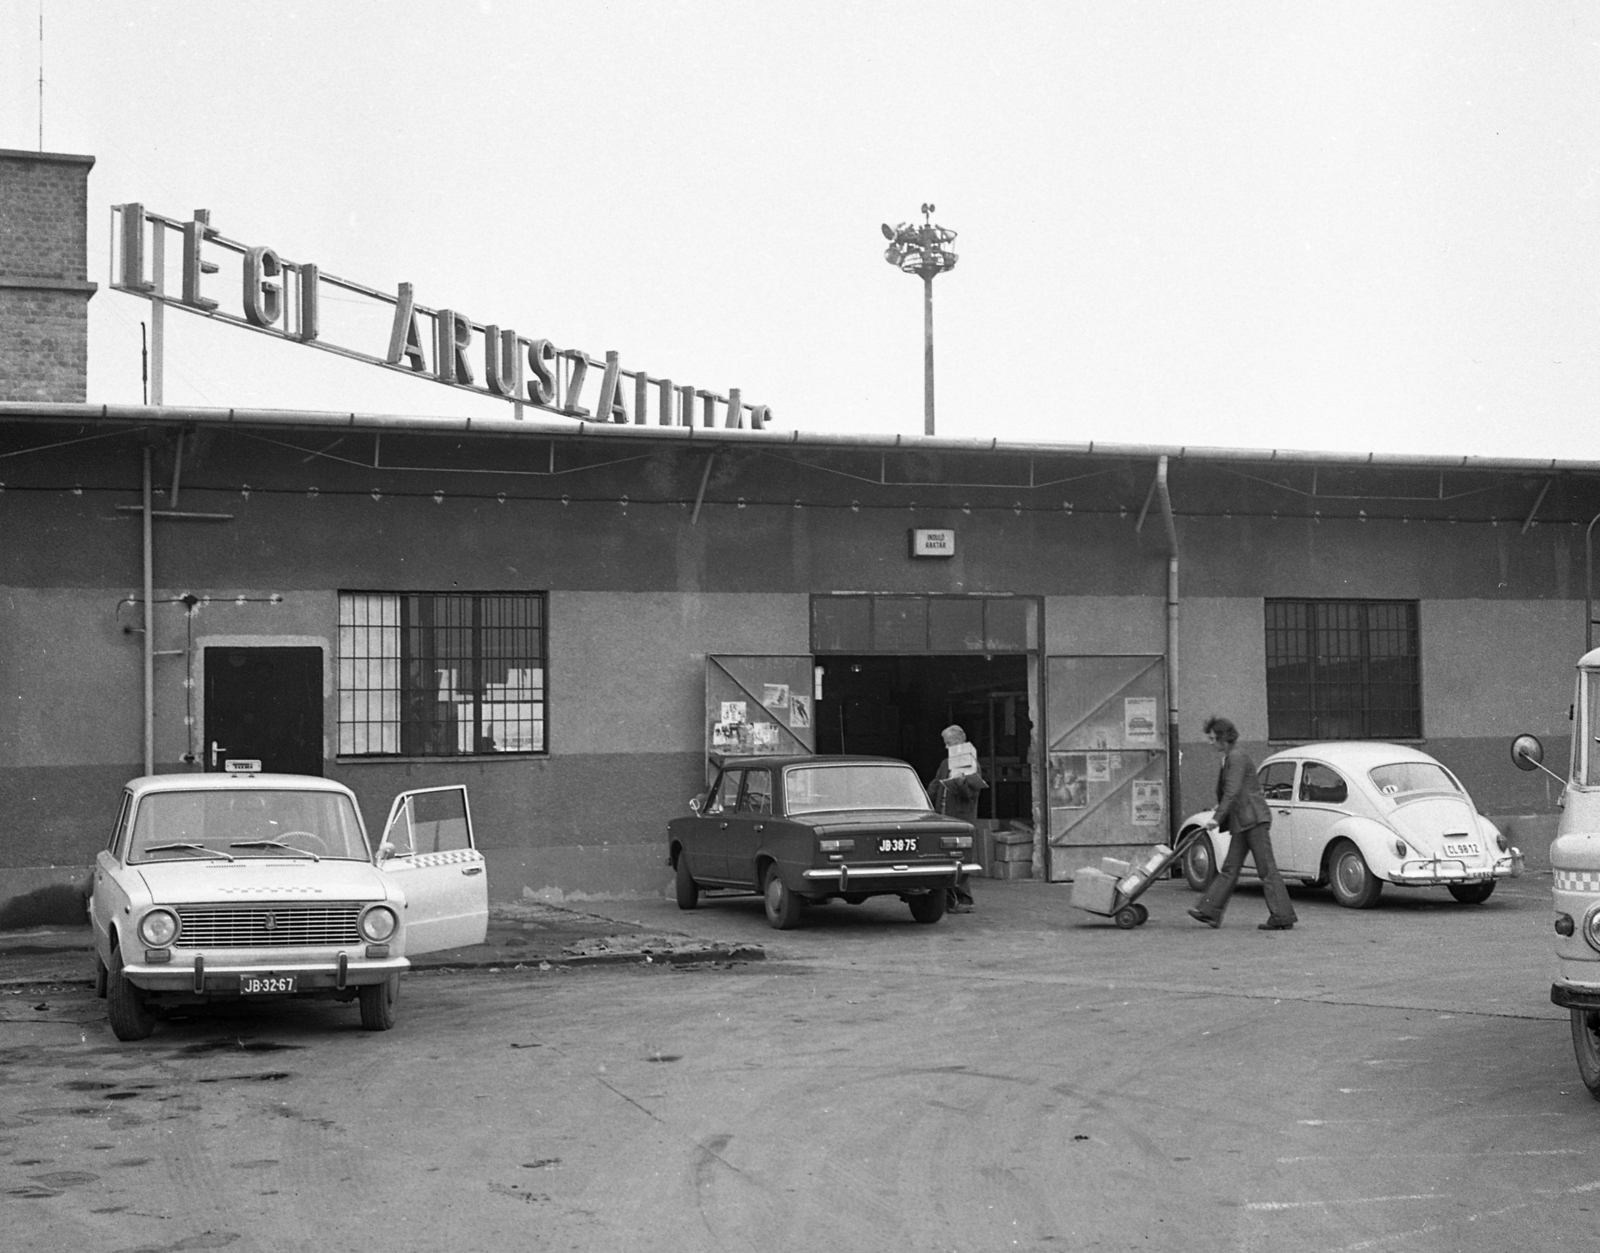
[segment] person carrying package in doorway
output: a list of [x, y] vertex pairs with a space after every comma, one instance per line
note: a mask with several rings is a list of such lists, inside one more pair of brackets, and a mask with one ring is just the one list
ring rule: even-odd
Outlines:
[[[940, 733], [948, 751], [928, 788], [930, 801], [941, 814], [976, 823], [979, 794], [987, 785], [979, 770], [975, 747], [969, 743], [960, 725], [951, 725]], [[974, 901], [964, 873], [950, 890], [948, 909], [957, 913], [972, 912]]]
[[1276, 863], [1271, 841], [1271, 814], [1260, 785], [1254, 761], [1237, 745], [1238, 730], [1228, 718], [1208, 717], [1203, 730], [1223, 759], [1216, 790], [1217, 804], [1213, 817], [1218, 830], [1232, 833], [1225, 861], [1195, 908], [1188, 911], [1191, 916], [1211, 928], [1219, 927], [1241, 872], [1244, 856], [1251, 855], [1264, 890], [1270, 915], [1260, 930], [1289, 930], [1298, 919]]

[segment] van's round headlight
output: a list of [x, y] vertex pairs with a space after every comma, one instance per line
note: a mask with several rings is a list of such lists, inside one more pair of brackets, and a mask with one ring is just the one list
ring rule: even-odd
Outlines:
[[1585, 916], [1582, 927], [1584, 938], [1592, 948], [1600, 952], [1600, 904], [1591, 908]]
[[397, 926], [397, 916], [388, 906], [378, 906], [368, 910], [361, 917], [359, 925], [361, 933], [369, 942], [382, 942], [392, 936]]
[[141, 940], [150, 947], [165, 947], [172, 943], [178, 932], [178, 922], [174, 914], [164, 909], [157, 909], [149, 912], [140, 921], [138, 930]]

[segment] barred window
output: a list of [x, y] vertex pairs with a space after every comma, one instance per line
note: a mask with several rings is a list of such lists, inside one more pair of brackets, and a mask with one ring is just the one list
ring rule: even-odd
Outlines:
[[1268, 733], [1271, 740], [1366, 739], [1413, 739], [1422, 737], [1417, 601], [1268, 599], [1265, 603]]
[[420, 593], [340, 592], [339, 597], [339, 755], [445, 756], [545, 752], [545, 599], [542, 593]]

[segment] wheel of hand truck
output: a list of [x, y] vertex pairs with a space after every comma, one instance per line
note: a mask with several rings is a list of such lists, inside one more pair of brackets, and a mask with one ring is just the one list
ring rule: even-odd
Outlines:
[[1132, 929], [1138, 926], [1141, 921], [1140, 915], [1142, 911], [1138, 905], [1128, 905], [1117, 911], [1113, 919], [1119, 929]]
[[1136, 925], [1144, 925], [1148, 920], [1149, 915], [1147, 908], [1140, 903], [1135, 903], [1128, 907], [1136, 913]]

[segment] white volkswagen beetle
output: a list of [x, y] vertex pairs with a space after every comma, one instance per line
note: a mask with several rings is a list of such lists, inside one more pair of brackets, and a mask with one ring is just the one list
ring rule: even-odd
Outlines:
[[483, 942], [488, 924], [485, 861], [474, 846], [466, 789], [458, 786], [412, 790], [395, 798], [377, 854], [371, 850], [354, 793], [342, 784], [314, 777], [246, 773], [146, 776], [127, 783], [108, 846], [97, 858], [88, 910], [96, 948], [96, 993], [107, 999], [110, 1026], [121, 1041], [148, 1037], [161, 1007], [236, 998], [326, 997], [359, 1003], [363, 1028], [384, 1031], [394, 1024], [399, 976], [416, 954]]
[[[1410, 887], [1445, 886], [1457, 902], [1480, 903], [1490, 898], [1497, 880], [1521, 874], [1522, 855], [1480, 812], [1454, 775], [1429, 755], [1411, 747], [1379, 742], [1345, 741], [1310, 744], [1272, 754], [1257, 773], [1272, 814], [1272, 847], [1283, 878], [1330, 888], [1339, 905], [1360, 909], [1376, 903], [1385, 882]], [[1183, 874], [1192, 888], [1203, 891], [1226, 855], [1230, 836], [1213, 829], [1209, 809], [1184, 820], [1183, 835], [1206, 829], [1183, 857]]]

